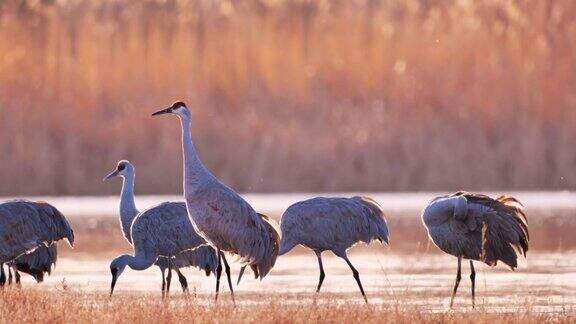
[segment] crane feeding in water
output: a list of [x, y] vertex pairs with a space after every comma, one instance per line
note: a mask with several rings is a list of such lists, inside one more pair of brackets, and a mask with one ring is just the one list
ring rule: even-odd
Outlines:
[[183, 151], [184, 195], [188, 209], [190, 219], [199, 233], [204, 237], [209, 244], [217, 249], [219, 262], [216, 274], [216, 299], [218, 298], [219, 282], [222, 269], [220, 259], [224, 263], [232, 298], [234, 299], [233, 289], [230, 277], [230, 269], [223, 252], [228, 252], [238, 256], [241, 263], [249, 266], [256, 270], [260, 279], [264, 278], [274, 265], [277, 256], [269, 230], [265, 222], [243, 198], [232, 189], [217, 179], [202, 163], [197, 153], [192, 140], [191, 130], [192, 116], [186, 105], [182, 102], [176, 102], [166, 109], [153, 113], [153, 116], [164, 114], [173, 114], [178, 116], [181, 122]]
[[[183, 291], [188, 292], [187, 280], [179, 269], [184, 267], [195, 266], [205, 271], [207, 276], [216, 270], [216, 253], [214, 249], [206, 245], [205, 241], [195, 232], [188, 218], [185, 203], [181, 202], [166, 202], [146, 210], [144, 217], [140, 216], [135, 204], [134, 193], [135, 167], [128, 161], [123, 160], [118, 162], [116, 170], [106, 176], [104, 180], [119, 176], [123, 179], [120, 203], [120, 225], [125, 237], [129, 243], [133, 244], [133, 235], [131, 231], [135, 221], [144, 222], [149, 218], [154, 217], [163, 222], [161, 232], [156, 228], [142, 229], [142, 225], [138, 225], [140, 239], [145, 239], [145, 232], [148, 230], [155, 235], [154, 240], [150, 246], [140, 246], [144, 249], [149, 249], [154, 252], [145, 251], [157, 256], [153, 263], [160, 268], [162, 275], [162, 294], [169, 293], [171, 278], [171, 269], [175, 270], [178, 275]], [[165, 246], [172, 244], [171, 240], [178, 241], [177, 246]], [[164, 277], [166, 269], [168, 269], [168, 276]]]
[[348, 258], [346, 251], [359, 242], [369, 243], [374, 240], [389, 243], [389, 233], [383, 210], [379, 204], [369, 197], [357, 197], [348, 198], [331, 198], [319, 197], [299, 202], [292, 205], [283, 213], [280, 224], [282, 236], [280, 246], [279, 255], [283, 255], [299, 244], [313, 250], [317, 257], [320, 270], [319, 280], [316, 291], [318, 293], [322, 285], [325, 275], [321, 255], [323, 251], [330, 250], [337, 256], [345, 260], [350, 268], [365, 301], [367, 300], [358, 272]]
[[481, 194], [475, 194], [461, 191], [450, 195], [437, 197], [423, 210], [422, 219], [430, 238], [436, 246], [446, 253], [457, 257], [458, 261], [457, 275], [450, 302], [451, 308], [461, 279], [461, 265], [462, 259], [469, 259], [471, 271], [472, 306], [475, 307], [475, 272], [473, 261], [480, 261], [494, 267], [500, 260], [513, 270], [517, 267], [518, 254], [526, 255], [529, 245], [529, 235], [527, 221], [523, 205], [515, 198], [508, 196], [501, 196], [495, 199]]
[[[165, 263], [168, 269], [167, 283], [171, 280], [171, 270], [182, 265], [177, 262], [183, 261], [208, 272], [216, 270], [216, 256], [214, 250], [197, 234], [193, 230], [192, 226], [187, 218], [182, 218], [182, 213], [186, 211], [186, 206], [182, 203], [170, 203], [166, 202], [145, 210], [136, 216], [131, 227], [131, 236], [134, 255], [125, 254], [117, 257], [110, 264], [112, 279], [110, 290], [110, 295], [112, 295], [118, 278], [127, 266], [134, 270], [144, 270], [156, 263], [158, 258], [162, 256], [166, 258]], [[179, 255], [183, 253], [192, 253], [184, 260]], [[166, 213], [166, 209], [171, 211]]]

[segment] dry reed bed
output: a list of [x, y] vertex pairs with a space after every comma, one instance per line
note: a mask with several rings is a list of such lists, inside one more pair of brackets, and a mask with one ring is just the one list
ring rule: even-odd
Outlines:
[[49, 292], [31, 288], [18, 289], [8, 288], [0, 291], [0, 322], [35, 322], [40, 321], [49, 323], [126, 322], [165, 322], [222, 323], [314, 323], [318, 322], [333, 323], [380, 323], [384, 322], [395, 323], [431, 322], [454, 323], [541, 323], [545, 322], [568, 323], [573, 322], [575, 318], [569, 312], [544, 314], [534, 312], [529, 307], [513, 310], [509, 313], [491, 313], [484, 310], [472, 311], [445, 311], [434, 313], [406, 308], [401, 305], [383, 306], [344, 303], [336, 298], [323, 304], [309, 303], [288, 304], [284, 302], [286, 296], [259, 299], [257, 304], [240, 304], [235, 306], [225, 301], [215, 305], [211, 297], [202, 298], [178, 299], [163, 301], [156, 295], [137, 296], [128, 294], [115, 296], [110, 300], [106, 294], [88, 294], [71, 291], [69, 286], [61, 291]]
[[576, 25], [576, 1], [526, 1], [521, 0], [447, 1], [415, 0], [336, 1], [256, 0], [230, 1], [136, 1], [120, 0], [40, 1], [20, 0], [0, 2], [0, 113], [1, 195], [116, 193], [116, 189], [98, 181], [119, 158], [130, 158], [144, 175], [137, 180], [139, 193], [179, 192], [181, 174], [178, 130], [174, 120], [151, 120], [149, 113], [179, 97], [190, 102], [194, 111], [194, 134], [203, 158], [215, 173], [240, 191], [414, 190], [576, 188], [576, 152], [569, 149], [576, 140], [575, 53]]

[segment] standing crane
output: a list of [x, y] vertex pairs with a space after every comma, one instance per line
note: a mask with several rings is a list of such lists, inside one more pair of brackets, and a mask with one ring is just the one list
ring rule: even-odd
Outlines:
[[350, 268], [365, 301], [367, 300], [358, 272], [349, 260], [346, 250], [360, 242], [369, 243], [374, 240], [389, 243], [389, 233], [383, 210], [377, 202], [370, 198], [357, 196], [350, 198], [331, 198], [319, 197], [295, 203], [284, 212], [281, 218], [281, 225], [282, 238], [280, 244], [279, 255], [283, 255], [299, 244], [313, 250], [317, 256], [320, 272], [316, 293], [320, 291], [325, 275], [321, 255], [323, 251], [330, 250], [337, 256], [345, 260]]
[[[36, 281], [38, 283], [42, 282], [46, 273], [50, 275], [53, 267], [56, 263], [57, 259], [57, 244], [53, 243], [49, 247], [42, 245], [32, 252], [28, 254], [25, 254], [7, 263], [9, 276], [8, 277], [8, 283], [12, 284], [12, 268], [14, 271], [16, 284], [20, 284], [20, 276], [19, 271], [27, 273], [33, 277]], [[0, 287], [6, 283], [6, 276], [4, 270], [3, 265], [0, 265]]]
[[527, 221], [523, 205], [515, 198], [508, 196], [501, 196], [495, 199], [481, 194], [475, 194], [461, 191], [450, 195], [437, 197], [424, 209], [422, 216], [423, 222], [433, 243], [445, 253], [456, 256], [458, 260], [457, 275], [450, 302], [451, 309], [461, 278], [461, 265], [462, 259], [469, 259], [471, 271], [472, 306], [475, 307], [475, 272], [473, 261], [480, 261], [495, 267], [498, 261], [502, 261], [513, 271], [517, 266], [518, 253], [525, 256], [528, 250], [529, 236]]
[[237, 255], [242, 264], [252, 266], [258, 273], [260, 279], [264, 278], [274, 265], [277, 255], [266, 223], [243, 198], [230, 188], [218, 180], [202, 163], [197, 153], [192, 140], [191, 129], [192, 116], [189, 110], [183, 102], [176, 102], [166, 109], [153, 113], [153, 116], [164, 114], [176, 114], [181, 121], [184, 171], [184, 195], [188, 209], [190, 219], [200, 235], [212, 246], [218, 250], [218, 269], [216, 273], [216, 301], [218, 297], [220, 279], [223, 261], [227, 276], [232, 298], [234, 300], [233, 290], [230, 275], [230, 269], [223, 251]]
[[32, 252], [42, 246], [50, 246], [55, 242], [65, 238], [72, 247], [74, 243], [74, 236], [73, 231], [64, 215], [53, 206], [45, 202], [35, 202], [24, 200], [15, 200], [0, 204], [0, 264], [8, 263], [13, 261], [19, 257]]
[[[181, 202], [167, 202], [151, 208], [146, 211], [147, 214], [154, 215], [160, 219], [165, 219], [176, 227], [171, 231], [165, 232], [164, 235], [171, 235], [174, 231], [180, 236], [189, 236], [189, 238], [183, 242], [184, 246], [181, 250], [175, 252], [170, 248], [170, 254], [164, 255], [160, 255], [154, 264], [160, 268], [162, 275], [162, 295], [169, 292], [171, 281], [171, 269], [174, 269], [178, 276], [183, 290], [186, 294], [188, 291], [188, 284], [186, 279], [179, 269], [184, 267], [195, 266], [204, 270], [207, 276], [216, 270], [216, 254], [215, 250], [208, 246], [206, 246], [206, 242], [195, 232], [189, 221], [185, 203]], [[134, 196], [135, 168], [128, 160], [122, 160], [118, 162], [116, 169], [104, 178], [104, 181], [117, 176], [122, 177], [123, 181], [120, 202], [120, 225], [125, 238], [132, 245], [133, 243], [131, 229], [133, 222], [139, 213], [136, 207]], [[169, 238], [158, 237], [157, 240], [168, 240]], [[169, 269], [168, 276], [165, 276], [166, 269]], [[174, 258], [173, 260], [168, 260], [168, 255]]]

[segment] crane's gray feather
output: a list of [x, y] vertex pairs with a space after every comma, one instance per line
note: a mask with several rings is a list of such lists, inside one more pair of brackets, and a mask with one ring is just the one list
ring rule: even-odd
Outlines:
[[[270, 237], [270, 242], [272, 247], [271, 251], [272, 253], [269, 257], [269, 266], [273, 267], [275, 263], [278, 256], [279, 251], [280, 237], [278, 225], [269, 217], [258, 212], [258, 216], [264, 221], [269, 233]], [[254, 265], [250, 265], [256, 280], [259, 276], [258, 267]], [[239, 284], [244, 272], [247, 265], [243, 265], [239, 273], [237, 284]]]
[[[269, 254], [263, 259], [261, 263], [263, 268], [272, 268], [275, 264], [279, 251], [280, 237], [278, 225], [276, 222], [269, 217], [261, 213], [257, 213], [264, 223], [269, 234], [270, 243], [270, 247]], [[259, 271], [257, 266], [251, 265], [255, 278], [259, 278]]]
[[18, 271], [29, 274], [35, 278], [37, 282], [43, 282], [44, 273], [51, 274], [52, 268], [56, 264], [57, 258], [57, 243], [53, 243], [49, 247], [42, 245], [32, 252], [28, 254], [24, 254], [13, 261], [15, 264]]
[[191, 195], [186, 197], [190, 211], [190, 218], [196, 230], [213, 246], [221, 250], [229, 252], [238, 256], [241, 263], [245, 264], [256, 265], [261, 279], [265, 277], [274, 265], [270, 256], [274, 256], [274, 248], [267, 223], [259, 216], [248, 203], [231, 189], [218, 182], [218, 185], [208, 185]]
[[[214, 249], [208, 245], [203, 245], [194, 249], [183, 251], [178, 254], [173, 258], [172, 263], [174, 267], [179, 268], [189, 267], [192, 266], [204, 271], [207, 276], [211, 273], [215, 273], [217, 265], [217, 257]], [[168, 257], [159, 257], [155, 263], [163, 271], [168, 268]]]
[[73, 231], [65, 217], [54, 207], [44, 202], [35, 202], [23, 200], [17, 200], [0, 204], [0, 243], [0, 263], [11, 261], [24, 254], [31, 252], [43, 244], [48, 245], [61, 239], [67, 239], [71, 246], [74, 242], [74, 236]]
[[[502, 261], [512, 269], [516, 268], [518, 254], [525, 255], [528, 250], [529, 242], [529, 235], [527, 221], [522, 204], [513, 197], [503, 196], [494, 199], [484, 195], [465, 192], [458, 192], [454, 194], [437, 198], [428, 205], [424, 211], [422, 217], [431, 239], [440, 249], [449, 254], [483, 262], [492, 266], [496, 265], [498, 261]], [[467, 201], [467, 211], [464, 217], [455, 217], [455, 210], [458, 201], [463, 199]]]
[[343, 256], [347, 249], [359, 242], [369, 243], [373, 240], [389, 243], [389, 233], [382, 208], [372, 199], [365, 197], [339, 198], [332, 198], [318, 197], [293, 204], [282, 214], [281, 225], [282, 239], [280, 245], [280, 254], [286, 253], [296, 245], [300, 244], [317, 251], [332, 250], [337, 256]]
[[[185, 203], [181, 202], [165, 202], [144, 211], [137, 216], [132, 223], [131, 232], [131, 236], [135, 251], [139, 248], [144, 254], [165, 257], [175, 256], [173, 261], [175, 265], [179, 267], [194, 266], [199, 267], [205, 270], [212, 271], [216, 268], [217, 257], [214, 249], [210, 247], [205, 247], [206, 241], [195, 232], [192, 225], [189, 220]], [[161, 258], [156, 261], [157, 266], [167, 268], [167, 260]], [[201, 247], [198, 252], [193, 251]]]

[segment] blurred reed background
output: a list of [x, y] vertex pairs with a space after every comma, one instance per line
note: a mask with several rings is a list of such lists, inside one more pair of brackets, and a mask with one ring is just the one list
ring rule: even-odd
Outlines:
[[137, 165], [137, 193], [176, 193], [181, 191], [180, 132], [176, 119], [150, 117], [150, 113], [180, 98], [193, 109], [193, 133], [202, 158], [213, 172], [237, 190], [263, 192], [302, 191], [392, 191], [478, 189], [576, 189], [576, 1], [479, 0], [360, 0], [356, 1], [288, 0], [191, 0], [139, 1], [117, 0], [0, 1], [0, 195], [71, 194], [117, 193], [117, 186], [102, 184], [101, 179], [123, 157]]

